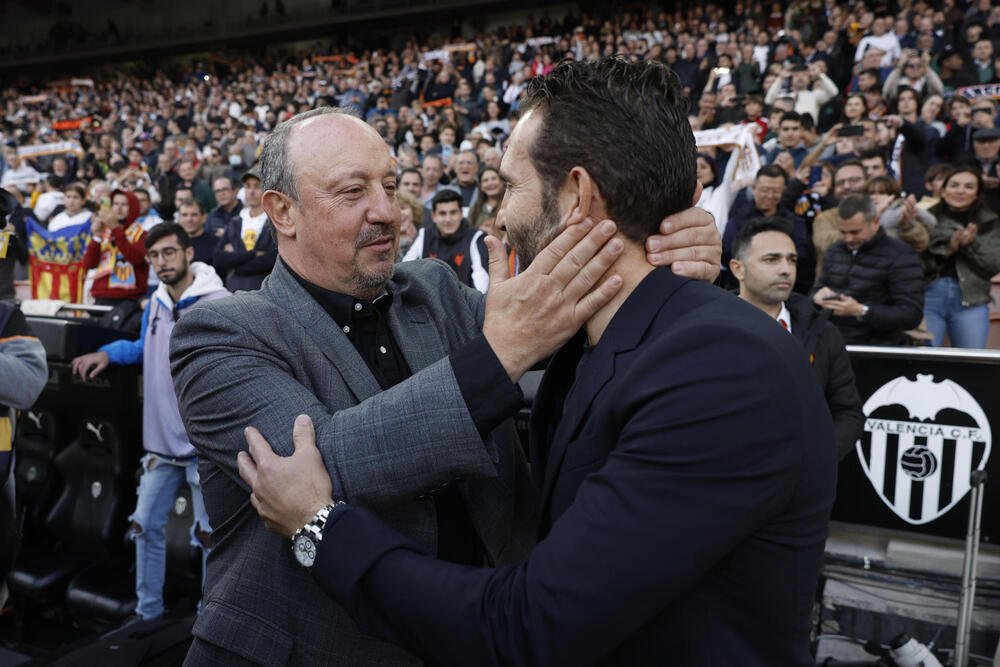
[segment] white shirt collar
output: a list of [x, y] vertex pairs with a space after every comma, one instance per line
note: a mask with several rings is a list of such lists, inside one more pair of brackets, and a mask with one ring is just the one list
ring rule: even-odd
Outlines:
[[791, 334], [792, 329], [790, 313], [787, 308], [784, 302], [782, 302], [781, 309], [776, 319], [779, 323], [783, 322], [787, 325], [786, 328]]

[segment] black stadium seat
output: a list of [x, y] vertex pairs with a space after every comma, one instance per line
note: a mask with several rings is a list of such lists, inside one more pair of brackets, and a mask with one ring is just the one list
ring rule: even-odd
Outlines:
[[40, 552], [24, 551], [8, 579], [13, 594], [35, 602], [60, 597], [69, 578], [87, 563], [106, 558], [116, 551], [121, 551], [121, 538], [124, 528], [121, 506], [122, 492], [117, 482], [120, 477], [119, 446], [117, 431], [111, 422], [84, 419], [73, 442], [55, 457], [55, 466], [64, 481], [62, 492], [45, 519], [46, 529], [57, 548]]
[[66, 429], [59, 429], [60, 422], [51, 410], [35, 408], [21, 413], [17, 423], [15, 438], [15, 449], [17, 453], [15, 468], [16, 497], [19, 516], [23, 516], [22, 527], [24, 544], [29, 548], [40, 538], [45, 517], [51, 509], [60, 490], [61, 479], [54, 467], [55, 456], [66, 444]]

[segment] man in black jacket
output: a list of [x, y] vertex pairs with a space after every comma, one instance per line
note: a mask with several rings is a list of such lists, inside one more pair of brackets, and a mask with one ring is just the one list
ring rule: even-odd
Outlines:
[[811, 362], [833, 418], [839, 460], [848, 455], [862, 432], [864, 417], [851, 363], [839, 330], [830, 321], [830, 310], [817, 311], [806, 297], [793, 293], [798, 258], [790, 222], [780, 217], [772, 216], [753, 219], [739, 233], [733, 243], [733, 258], [730, 262], [730, 270], [739, 281], [739, 296], [774, 318], [801, 343]]
[[838, 226], [843, 238], [830, 246], [824, 257], [822, 273], [817, 281], [813, 299], [816, 305], [832, 312], [832, 321], [840, 330], [846, 343], [872, 345], [904, 345], [908, 340], [904, 332], [918, 326], [922, 318], [924, 288], [919, 260], [915, 251], [905, 243], [891, 238], [880, 228], [874, 203], [866, 194], [852, 194], [844, 199], [837, 209]]
[[272, 224], [261, 204], [263, 192], [259, 170], [256, 165], [242, 176], [246, 206], [240, 209], [239, 215], [229, 223], [214, 252], [212, 264], [225, 281], [226, 288], [233, 292], [257, 290], [273, 268], [277, 257], [277, 247]]
[[738, 283], [727, 270], [731, 256], [732, 243], [739, 231], [752, 219], [764, 216], [779, 216], [793, 223], [793, 236], [800, 258], [800, 268], [797, 288], [804, 292], [810, 288], [814, 277], [815, 255], [804, 220], [789, 209], [783, 208], [781, 204], [782, 196], [786, 189], [788, 178], [784, 170], [776, 165], [764, 165], [757, 173], [748, 197], [745, 192], [739, 195], [731, 208], [723, 237], [723, 271], [720, 277], [720, 285], [728, 289], [735, 289]]
[[432, 198], [431, 215], [434, 224], [422, 226], [402, 261], [408, 261], [423, 258], [437, 258], [448, 264], [455, 272], [461, 282], [485, 294], [489, 284], [488, 262], [489, 258], [484, 232], [469, 226], [462, 213], [462, 195], [455, 190], [445, 189], [440, 191]]

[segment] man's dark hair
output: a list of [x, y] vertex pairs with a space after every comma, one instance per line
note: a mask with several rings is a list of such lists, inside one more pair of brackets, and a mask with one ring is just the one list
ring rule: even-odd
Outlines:
[[85, 201], [88, 199], [88, 194], [84, 186], [77, 182], [73, 182], [65, 186], [64, 192], [72, 191], [76, 193]]
[[755, 235], [765, 232], [772, 231], [780, 232], [793, 239], [793, 223], [782, 216], [762, 216], [750, 220], [737, 234], [732, 245], [732, 258], [743, 261]]
[[151, 199], [148, 190], [144, 188], [139, 188], [132, 190], [133, 194], [137, 195], [141, 193], [145, 195], [147, 199]]
[[836, 178], [836, 174], [843, 169], [850, 166], [859, 167], [864, 173], [865, 169], [860, 159], [854, 158], [844, 160], [844, 161], [837, 165], [834, 171], [834, 178]]
[[178, 243], [183, 250], [191, 247], [191, 241], [186, 231], [178, 223], [167, 221], [158, 224], [151, 228], [146, 236], [145, 245], [147, 249], [151, 247], [164, 238], [171, 236], [176, 236]]
[[761, 167], [758, 171], [755, 177], [755, 183], [762, 176], [774, 178], [781, 178], [782, 180], [787, 182], [787, 174], [784, 169], [776, 164], [769, 164]]
[[787, 121], [798, 122], [801, 126], [802, 122], [802, 116], [798, 113], [794, 111], [787, 111], [782, 114], [780, 119], [779, 124]]
[[180, 203], [180, 207], [191, 206], [196, 206], [201, 214], [204, 214], [205, 212], [203, 204], [198, 200], [194, 198], [189, 199], [185, 199]]
[[415, 174], [418, 178], [421, 185], [423, 185], [423, 178], [421, 173], [419, 169], [413, 167], [409, 167], [402, 170], [399, 175], [399, 180], [401, 181], [404, 174]]
[[861, 212], [867, 224], [875, 220], [877, 211], [874, 203], [867, 194], [856, 193], [846, 196], [836, 209], [841, 220], [847, 220], [853, 217]]
[[677, 76], [666, 65], [653, 61], [630, 63], [623, 58], [607, 57], [595, 63], [563, 61], [546, 76], [530, 79], [522, 109], [542, 114], [538, 137], [529, 150], [530, 160], [542, 179], [542, 208], [555, 207], [556, 194], [574, 166], [585, 168], [596, 183], [606, 203], [608, 215], [628, 239], [641, 243], [656, 230], [664, 217], [690, 207], [696, 185], [696, 147], [687, 116], [689, 105]]
[[940, 176], [947, 178], [955, 168], [954, 165], [946, 163], [939, 163], [930, 166], [926, 172], [924, 178], [924, 183], [932, 182], [933, 181]]
[[50, 187], [54, 189], [59, 189], [62, 184], [62, 178], [54, 174], [49, 174], [46, 178], [46, 184]]
[[[811, 114], [807, 113], [799, 114], [799, 119], [801, 126], [802, 130], [811, 130], [815, 129], [815, 123]], [[786, 119], [783, 116], [782, 120]]]
[[860, 160], [879, 159], [882, 161], [883, 165], [887, 167], [887, 163], [885, 155], [880, 150], [874, 150], [868, 151], [860, 155]]
[[462, 197], [459, 192], [449, 189], [444, 189], [435, 194], [431, 202], [431, 208], [432, 212], [436, 212], [439, 204], [444, 204], [457, 201], [461, 209]]

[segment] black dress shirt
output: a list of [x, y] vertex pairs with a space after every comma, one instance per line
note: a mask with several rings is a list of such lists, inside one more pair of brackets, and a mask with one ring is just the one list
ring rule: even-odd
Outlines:
[[[392, 334], [388, 322], [388, 314], [393, 302], [392, 294], [386, 292], [371, 301], [328, 290], [308, 282], [285, 264], [286, 268], [330, 316], [352, 343], [384, 391], [410, 377], [412, 372]], [[484, 436], [519, 409], [522, 398], [520, 390], [510, 380], [495, 354], [482, 335], [449, 357], [461, 391], [477, 428]], [[438, 518], [438, 558], [462, 564], [481, 565], [482, 547], [458, 488], [449, 484], [434, 495]]]

